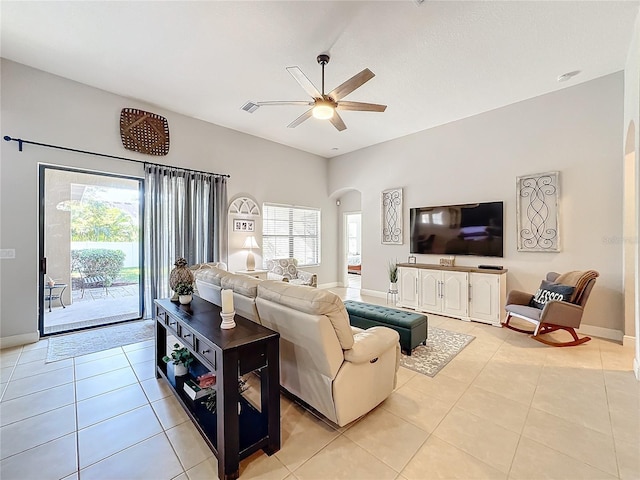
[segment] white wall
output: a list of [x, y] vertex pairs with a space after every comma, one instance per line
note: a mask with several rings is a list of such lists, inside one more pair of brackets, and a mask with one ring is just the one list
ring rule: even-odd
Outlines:
[[[639, 215], [640, 217], [640, 180], [638, 176], [640, 169], [640, 14], [636, 19], [634, 31], [627, 58], [624, 75], [624, 122], [623, 126], [625, 134], [629, 131], [629, 126], [633, 123], [634, 127], [632, 131], [635, 138], [631, 139], [624, 138], [625, 145], [633, 145], [635, 152], [635, 166], [634, 170], [635, 176], [635, 204], [627, 206], [633, 209], [637, 215], [635, 224], [636, 228], [640, 227]], [[635, 338], [635, 356], [634, 367], [636, 376], [640, 381], [640, 264], [640, 253], [639, 249], [640, 231], [637, 230], [632, 242], [635, 259], [634, 285], [635, 295], [628, 295], [627, 302], [634, 302], [634, 307], [628, 309], [635, 313], [635, 324], [633, 330], [627, 325], [626, 339], [633, 334]], [[626, 149], [625, 153], [630, 154]]]
[[[322, 265], [312, 270], [318, 274], [320, 283], [336, 280], [337, 250], [331, 246], [336, 236], [337, 207], [327, 194], [327, 159], [258, 138], [181, 115], [71, 81], [2, 59], [1, 68], [1, 106], [2, 134], [25, 139], [188, 168], [231, 174], [227, 189], [229, 200], [242, 192], [249, 192], [259, 203], [270, 202], [322, 208], [322, 246]], [[16, 249], [16, 259], [0, 261], [0, 340], [3, 345], [37, 339], [38, 267], [38, 162], [143, 177], [142, 165], [124, 161], [100, 158], [28, 145], [19, 154], [16, 142], [2, 142], [0, 170], [0, 249]], [[119, 130], [119, 114], [123, 107], [139, 108], [163, 115], [168, 119], [171, 145], [169, 154], [164, 157], [145, 156], [124, 149], [121, 144]]]
[[[384, 291], [387, 285], [386, 265], [390, 259], [407, 259], [409, 253], [408, 214], [410, 207], [501, 200], [505, 202], [505, 258], [456, 257], [457, 265], [500, 264], [509, 269], [508, 288], [534, 292], [547, 271], [594, 269], [601, 273], [588, 305], [582, 324], [623, 331], [622, 249], [620, 242], [622, 231], [622, 166], [623, 76], [622, 72], [589, 82], [338, 157], [330, 160], [330, 193], [349, 187], [362, 191], [363, 236], [362, 289]], [[561, 171], [561, 253], [517, 252], [515, 235], [516, 221], [515, 184], [517, 176], [554, 170]], [[380, 194], [383, 189], [403, 186], [405, 238], [402, 246], [382, 245], [380, 241]], [[418, 255], [418, 263], [438, 263], [439, 255]]]

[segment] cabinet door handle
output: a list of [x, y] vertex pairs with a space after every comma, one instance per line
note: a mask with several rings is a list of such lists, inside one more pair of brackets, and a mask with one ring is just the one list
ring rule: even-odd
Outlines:
[[210, 350], [206, 349], [208, 350], [203, 350], [202, 349], [201, 354], [206, 354], [210, 352]]
[[415, 292], [417, 296], [419, 292], [418, 289], [418, 279], [416, 276], [415, 281]]
[[177, 322], [173, 321], [175, 322], [169, 322], [169, 324], [170, 326], [175, 325], [176, 325]]
[[191, 336], [191, 334], [189, 333], [185, 333], [184, 335], [183, 333], [183, 338], [186, 338]]
[[469, 284], [469, 301], [471, 301], [472, 297], [472, 286], [473, 285]]

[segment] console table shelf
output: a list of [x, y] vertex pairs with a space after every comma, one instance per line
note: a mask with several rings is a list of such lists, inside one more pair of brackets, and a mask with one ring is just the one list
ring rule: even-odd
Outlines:
[[[156, 378], [166, 378], [177, 398], [191, 418], [218, 459], [218, 477], [222, 480], [236, 479], [239, 475], [239, 461], [260, 449], [270, 455], [279, 450], [281, 437], [280, 427], [279, 378], [279, 334], [240, 316], [235, 316], [236, 327], [228, 330], [221, 329], [220, 307], [195, 296], [190, 305], [180, 305], [165, 299], [155, 301], [156, 311]], [[167, 338], [169, 334], [175, 336], [181, 344], [187, 348], [196, 359], [189, 370], [208, 370], [216, 374], [216, 413], [209, 412], [201, 401], [191, 399], [182, 388], [189, 376], [175, 377], [168, 375], [167, 366], [162, 359], [167, 350]], [[238, 392], [238, 376], [257, 370], [260, 374], [260, 409], [256, 408]]]

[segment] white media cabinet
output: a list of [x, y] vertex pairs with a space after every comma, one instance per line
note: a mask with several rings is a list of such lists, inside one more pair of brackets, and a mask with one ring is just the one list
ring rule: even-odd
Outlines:
[[457, 318], [467, 321], [476, 321], [500, 327], [504, 314], [504, 307], [506, 299], [506, 269], [496, 270], [457, 266], [452, 267], [427, 264], [413, 264], [403, 263], [398, 265], [398, 305], [419, 311]]

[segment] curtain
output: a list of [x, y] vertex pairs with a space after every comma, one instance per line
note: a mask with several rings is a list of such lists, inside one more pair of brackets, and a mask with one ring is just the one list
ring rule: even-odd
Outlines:
[[145, 293], [146, 317], [152, 316], [154, 299], [168, 297], [170, 293], [169, 282], [169, 275], [177, 258], [184, 257], [190, 266], [197, 263], [218, 261], [227, 262], [227, 178], [223, 176], [190, 171], [158, 165], [145, 164]]

